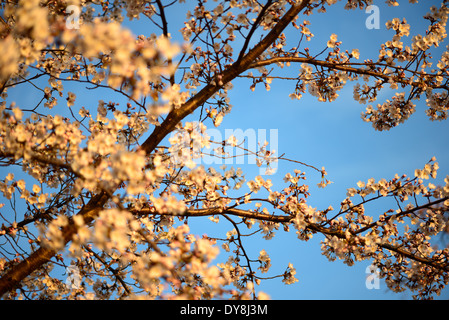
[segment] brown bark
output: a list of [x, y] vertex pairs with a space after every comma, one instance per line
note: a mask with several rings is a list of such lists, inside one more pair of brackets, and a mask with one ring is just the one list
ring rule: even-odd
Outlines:
[[[382, 79], [388, 82], [392, 78], [396, 84], [398, 83], [415, 87], [423, 87], [422, 81], [411, 81], [408, 79], [397, 76], [397, 73], [401, 73], [405, 70], [400, 67], [391, 66], [382, 63], [368, 62], [361, 63], [345, 62], [333, 62], [318, 60], [312, 57], [292, 57], [287, 56], [285, 57], [276, 57], [255, 62], [250, 65], [248, 69], [250, 69], [280, 63], [303, 63], [328, 68], [332, 70], [338, 70], [360, 75], [365, 75]], [[439, 85], [429, 84], [427, 80], [426, 87], [438, 89], [449, 89], [448, 85]], [[415, 70], [413, 71], [413, 76], [428, 79], [428, 75]], [[379, 71], [380, 68], [389, 68], [391, 71], [390, 75], [382, 72], [384, 71]]]
[[[141, 146], [147, 155], [151, 154], [165, 137], [173, 130], [180, 121], [207, 101], [221, 87], [216, 84], [208, 84], [197, 94], [180, 107], [171, 111], [164, 122], [156, 128]], [[263, 40], [262, 40], [240, 60], [236, 62], [227, 69], [220, 75], [223, 85], [237, 77], [240, 73], [244, 71], [274, 42], [281, 33], [309, 3], [311, 0], [303, 0], [290, 8]], [[0, 278], [0, 297], [9, 291], [19, 286], [21, 281], [34, 271], [49, 261], [57, 252], [53, 250], [41, 247], [25, 259], [15, 266]], [[78, 214], [83, 216], [85, 222], [92, 222], [109, 199], [108, 194], [103, 193], [94, 197], [82, 208]], [[66, 245], [71, 240], [76, 231], [75, 227], [72, 222], [64, 231], [65, 241]]]
[[[4, 275], [0, 279], [0, 297], [2, 296], [7, 292], [17, 287], [22, 280], [46, 263], [48, 263], [53, 256], [57, 254], [57, 251], [45, 247], [41, 247], [29, 256], [16, 265]], [[105, 193], [101, 193], [90, 200], [78, 213], [78, 215], [82, 215], [86, 224], [92, 222], [109, 198]], [[66, 244], [70, 242], [77, 230], [74, 223], [70, 223], [63, 231], [65, 243]]]
[[[269, 215], [259, 212], [249, 210], [245, 210], [232, 207], [226, 208], [218, 208], [192, 209], [188, 209], [181, 216], [188, 217], [200, 217], [218, 215], [231, 215], [243, 218], [267, 221], [278, 223], [289, 223], [295, 218], [287, 212], [289, 211], [283, 210], [287, 215]], [[387, 242], [376, 244], [381, 248], [394, 252], [402, 256], [429, 266], [441, 271], [445, 272], [449, 271], [449, 264], [422, 256], [418, 252], [414, 253], [405, 249], [399, 245], [393, 245]], [[322, 225], [314, 223], [308, 223], [306, 229], [331, 237], [335, 236], [340, 239], [344, 239], [349, 241], [357, 239], [362, 246], [364, 242], [363, 238], [358, 238], [361, 233], [377, 226], [377, 221], [367, 226], [355, 231], [350, 231], [348, 240], [347, 235], [344, 231], [330, 227], [325, 227]], [[386, 217], [385, 222], [394, 217], [398, 217], [425, 209], [430, 209], [442, 202], [448, 200], [449, 196], [417, 207]], [[170, 213], [155, 212], [153, 208], [144, 208], [139, 210], [129, 210], [134, 214], [139, 216], [156, 215], [170, 215]]]

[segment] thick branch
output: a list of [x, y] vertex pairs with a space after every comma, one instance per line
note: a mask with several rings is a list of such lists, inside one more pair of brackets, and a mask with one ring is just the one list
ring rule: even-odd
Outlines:
[[[7, 292], [15, 288], [20, 282], [34, 271], [46, 263], [50, 262], [50, 259], [58, 252], [53, 249], [44, 247], [41, 247], [28, 257], [15, 266], [0, 278], [0, 297], [4, 295]], [[86, 223], [87, 224], [93, 221], [97, 216], [99, 212], [107, 201], [109, 197], [105, 194], [101, 193], [90, 200], [88, 204], [83, 207], [78, 214], [83, 216]], [[73, 236], [78, 230], [72, 222], [63, 231], [65, 243], [66, 245], [71, 240]]]
[[[215, 83], [208, 83], [200, 92], [190, 99], [179, 108], [172, 110], [162, 124], [156, 128], [147, 140], [143, 143], [141, 147], [148, 154], [152, 152], [157, 146], [170, 132], [174, 130], [177, 124], [184, 118], [201, 106], [221, 88]], [[248, 69], [253, 62], [274, 42], [281, 33], [296, 16], [300, 12], [309, 4], [310, 0], [303, 0], [300, 4], [293, 5], [289, 10], [263, 40], [262, 40], [241, 59], [233, 64], [227, 69], [218, 75], [224, 85], [236, 78], [239, 74]]]
[[[164, 122], [154, 130], [150, 136], [141, 146], [147, 155], [151, 154], [159, 144], [170, 132], [174, 130], [177, 124], [184, 118], [202, 105], [220, 89], [219, 85], [209, 83], [206, 87], [180, 107], [171, 111]], [[235, 63], [219, 75], [224, 85], [232, 80], [249, 67], [277, 38], [288, 25], [310, 2], [310, 0], [304, 0], [292, 6], [265, 38], [246, 54], [239, 63]], [[27, 258], [15, 266], [0, 279], [0, 296], [16, 287], [22, 280], [51, 259], [56, 253], [56, 251], [41, 247]], [[85, 221], [93, 221], [108, 200], [110, 196], [103, 192], [90, 200], [86, 206], [82, 208], [78, 214], [83, 216]], [[75, 227], [72, 222], [64, 231], [64, 236], [67, 244], [71, 240], [76, 231]]]

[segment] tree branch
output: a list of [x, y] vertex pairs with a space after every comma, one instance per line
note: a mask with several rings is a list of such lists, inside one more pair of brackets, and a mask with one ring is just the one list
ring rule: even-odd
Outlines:
[[[218, 85], [209, 83], [197, 94], [190, 99], [179, 108], [172, 110], [162, 124], [156, 127], [152, 133], [141, 146], [147, 155], [150, 155], [164, 138], [173, 130], [180, 121], [207, 101], [220, 88]], [[259, 43], [243, 57], [240, 63], [235, 63], [221, 74], [223, 83], [225, 84], [237, 77], [242, 72], [248, 68], [250, 64], [258, 58], [281, 33], [288, 25], [310, 2], [310, 0], [304, 0], [292, 6], [263, 40]], [[0, 296], [17, 287], [22, 280], [51, 259], [57, 253], [55, 250], [42, 247], [12, 268], [0, 278]], [[109, 195], [105, 192], [102, 192], [95, 196], [77, 213], [84, 218], [85, 223], [92, 222], [109, 199]], [[63, 231], [65, 241], [65, 245], [70, 241], [77, 230], [72, 221]]]
[[[385, 222], [386, 222], [392, 218], [395, 218], [409, 214], [419, 210], [431, 208], [433, 206], [442, 202], [449, 200], [449, 197], [446, 197], [439, 199], [420, 206], [415, 207], [408, 210], [402, 211], [396, 214], [391, 215], [385, 218]], [[377, 222], [374, 222], [354, 232], [354, 234], [358, 234], [372, 228], [377, 225]]]
[[[165, 137], [168, 134], [175, 129], [176, 125], [184, 118], [206, 102], [221, 87], [216, 84], [209, 83], [197, 94], [190, 99], [179, 108], [172, 110], [162, 124], [156, 128], [145, 142], [140, 147], [149, 155]], [[310, 0], [304, 0], [300, 3], [292, 6], [288, 11], [264, 39], [263, 39], [238, 62], [236, 62], [227, 69], [217, 76], [221, 78], [223, 85], [235, 79], [239, 74], [248, 69], [251, 64], [273, 43], [281, 33], [296, 16], [300, 12], [309, 4]]]
[[[346, 63], [330, 62], [321, 60], [317, 60], [312, 57], [276, 57], [269, 59], [258, 61], [249, 65], [247, 69], [252, 69], [278, 63], [291, 62], [311, 64], [312, 65], [326, 67], [330, 69], [343, 71], [352, 73], [380, 78], [386, 81], [392, 80], [392, 75], [361, 68], [352, 67], [353, 65], [357, 65], [367, 67], [379, 66], [375, 63]], [[422, 83], [418, 81], [410, 82], [409, 80], [397, 77], [394, 81], [401, 84], [410, 85], [414, 87], [423, 87]], [[445, 85], [432, 85], [426, 82], [426, 86], [438, 89], [444, 89], [449, 90], [449, 87]], [[413, 72], [421, 76], [425, 76], [428, 74]], [[386, 66], [384, 67], [401, 69], [393, 66]]]
[[[20, 282], [34, 271], [46, 263], [50, 262], [52, 257], [58, 252], [53, 249], [45, 247], [41, 247], [35, 251], [28, 257], [13, 267], [5, 274], [0, 279], [0, 297], [4, 295], [7, 292], [17, 287]], [[106, 193], [100, 193], [91, 199], [77, 214], [83, 216], [85, 223], [88, 224], [92, 222], [98, 215], [99, 211], [103, 208], [109, 197]], [[74, 223], [70, 222], [67, 227], [64, 228], [63, 232], [65, 245], [72, 239], [77, 230], [77, 229]]]
[[[269, 215], [249, 210], [245, 210], [236, 208], [225, 208], [213, 207], [215, 208], [195, 209], [188, 209], [178, 216], [189, 217], [198, 217], [211, 216], [215, 215], [226, 214], [245, 218], [282, 223], [289, 223], [293, 216]], [[143, 208], [139, 210], [133, 209], [129, 209], [130, 212], [136, 215], [142, 216], [151, 215], [164, 215], [173, 216], [173, 214], [169, 212], [158, 212], [153, 209], [155, 208]]]
[[[160, 0], [156, 0], [157, 5], [160, 11], [160, 13], [162, 24], [163, 35], [168, 38], [168, 24], [166, 18], [164, 7], [161, 2]], [[173, 85], [174, 85], [175, 81], [174, 75], [173, 73], [170, 77], [170, 84]], [[169, 59], [167, 64], [171, 64], [173, 60]]]
[[249, 44], [251, 38], [253, 34], [256, 30], [262, 19], [265, 14], [266, 10], [271, 6], [273, 0], [269, 0], [262, 9], [258, 16], [246, 38], [243, 46], [240, 52], [239, 56], [237, 60], [237, 63], [239, 63], [243, 57], [246, 50]]
[[[179, 216], [192, 217], [197, 217], [219, 215], [232, 215], [244, 218], [246, 218], [281, 223], [290, 223], [295, 217], [291, 215], [286, 216], [280, 215], [269, 215], [258, 212], [233, 208], [224, 208], [214, 207], [216, 208], [194, 209], [189, 209]], [[431, 259], [419, 256], [401, 248], [388, 243], [379, 243], [378, 246], [382, 248], [395, 252], [403, 256], [427, 265], [439, 270], [449, 271], [449, 265], [445, 264], [441, 264]], [[330, 227], [324, 227], [318, 224], [312, 223], [308, 223], [306, 228], [324, 235], [335, 236], [340, 239], [348, 240], [347, 235], [344, 231]], [[145, 208], [138, 210], [132, 209], [128, 210], [134, 214], [145, 216], [146, 215], [174, 215], [168, 212], [157, 212], [152, 208]], [[360, 232], [358, 231], [350, 231], [350, 237], [356, 237]], [[447, 197], [434, 202], [434, 204], [447, 200]], [[424, 205], [413, 210], [420, 208], [427, 208], [429, 205]], [[363, 245], [365, 240], [359, 239], [360, 243]], [[375, 226], [375, 223], [371, 225], [371, 227]], [[225, 218], [229, 220], [229, 216]]]
[[104, 265], [114, 276], [120, 283], [122, 286], [125, 292], [125, 295], [129, 295], [131, 292], [123, 278], [120, 276], [118, 271], [110, 266], [105, 260], [94, 251], [88, 247], [86, 246], [84, 246], [85, 250], [86, 250], [90, 253]]

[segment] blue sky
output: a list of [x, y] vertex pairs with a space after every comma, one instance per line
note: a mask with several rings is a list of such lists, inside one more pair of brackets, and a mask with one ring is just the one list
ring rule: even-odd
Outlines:
[[[447, 146], [448, 122], [430, 122], [424, 112], [426, 108], [425, 101], [418, 101], [415, 114], [404, 124], [385, 132], [375, 131], [370, 124], [362, 121], [360, 114], [367, 107], [353, 100], [351, 83], [341, 91], [338, 99], [331, 103], [321, 103], [306, 93], [301, 100], [292, 101], [288, 96], [294, 88], [294, 83], [273, 79], [270, 92], [266, 92], [262, 85], [258, 86], [253, 94], [249, 89], [250, 82], [233, 80], [234, 86], [231, 96], [232, 112], [222, 122], [221, 128], [240, 128], [244, 130], [252, 128], [278, 129], [278, 153], [320, 168], [324, 165], [333, 184], [324, 189], [315, 188], [320, 177], [313, 170], [286, 162], [279, 162], [277, 173], [271, 177], [275, 185], [282, 186], [282, 176], [296, 168], [306, 171], [311, 189], [311, 196], [308, 200], [309, 204], [322, 210], [330, 205], [337, 209], [346, 195], [347, 188], [354, 187], [359, 180], [365, 181], [370, 178], [381, 179], [392, 179], [396, 173], [412, 176], [416, 168], [421, 168], [434, 155], [441, 166], [437, 180], [441, 182], [449, 171], [449, 154]], [[393, 294], [382, 281], [379, 289], [368, 290], [365, 285], [366, 269], [370, 262], [360, 262], [349, 268], [340, 261], [330, 262], [321, 253], [320, 242], [323, 238], [318, 235], [306, 243], [297, 240], [293, 231], [289, 236], [280, 231], [272, 241], [258, 240], [248, 241], [255, 255], [262, 248], [266, 249], [272, 259], [273, 271], [282, 271], [290, 261], [296, 268], [299, 282], [287, 287], [278, 280], [271, 280], [258, 288], [268, 293], [275, 299], [410, 299], [411, 295], [407, 293]], [[337, 33], [339, 41], [343, 41], [341, 50], [358, 48], [362, 59], [372, 57], [375, 61], [381, 43], [391, 39], [392, 31], [385, 28], [386, 21], [395, 17], [406, 17], [411, 26], [411, 36], [416, 32], [424, 33], [427, 26], [422, 17], [436, 1], [421, 1], [420, 5], [407, 5], [396, 8], [387, 7], [380, 3], [380, 29], [367, 30], [365, 20], [370, 15], [361, 10], [345, 11], [340, 4], [331, 8], [327, 14], [314, 14], [306, 18], [311, 22], [309, 28], [315, 36], [308, 46], [320, 52], [332, 33]], [[367, 213], [375, 216], [389, 209], [384, 202], [367, 207]], [[384, 90], [376, 103], [381, 103], [395, 95], [393, 90]], [[286, 72], [297, 74], [299, 66], [292, 65]], [[445, 290], [440, 298], [449, 298], [449, 291]], [[293, 32], [289, 32], [286, 38], [299, 36]], [[197, 231], [204, 230], [201, 223]]]
[[[270, 177], [274, 183], [273, 189], [284, 187], [282, 180], [284, 174], [297, 168], [306, 172], [311, 193], [308, 204], [321, 210], [331, 205], [336, 209], [345, 197], [347, 188], [355, 187], [357, 182], [369, 179], [390, 179], [397, 173], [412, 176], [416, 168], [421, 168], [434, 155], [441, 166], [437, 179], [440, 183], [449, 172], [448, 122], [430, 122], [424, 113], [425, 101], [418, 102], [415, 114], [405, 123], [386, 132], [375, 132], [370, 123], [363, 122], [360, 116], [365, 107], [352, 99], [352, 85], [348, 84], [334, 103], [321, 103], [306, 93], [300, 101], [292, 100], [287, 96], [294, 90], [294, 83], [276, 80], [272, 82], [270, 91], [266, 92], [263, 86], [258, 86], [254, 93], [249, 90], [250, 83], [244, 79], [233, 81], [234, 89], [230, 92], [232, 112], [224, 118], [219, 130], [232, 129], [278, 129], [278, 154], [318, 167], [326, 167], [329, 179], [334, 182], [325, 189], [318, 189], [319, 175], [309, 168], [286, 162], [279, 162], [277, 173]], [[269, 242], [257, 237], [243, 239], [252, 258], [257, 258], [260, 250], [265, 248], [272, 259], [273, 268], [268, 276], [283, 272], [290, 261], [296, 267], [298, 283], [286, 287], [279, 279], [267, 281], [257, 288], [267, 293], [274, 299], [399, 299], [410, 298], [409, 294], [392, 294], [381, 281], [380, 289], [369, 290], [365, 287], [366, 269], [370, 262], [361, 262], [349, 267], [338, 261], [330, 262], [321, 253], [320, 242], [323, 238], [318, 235], [308, 242], [297, 241], [294, 231], [289, 234], [279, 231], [274, 239]], [[315, 14], [304, 18], [311, 21], [310, 29], [315, 36], [308, 46], [315, 52], [320, 52], [332, 33], [336, 33], [343, 49], [359, 49], [362, 58], [369, 57], [377, 59], [379, 44], [391, 39], [392, 32], [385, 29], [385, 22], [394, 17], [406, 17], [412, 26], [411, 35], [417, 32], [423, 33], [427, 26], [422, 16], [431, 4], [436, 4], [440, 1], [420, 1], [419, 5], [407, 5], [394, 8], [384, 6], [380, 0], [380, 30], [369, 30], [364, 26], [368, 14], [361, 10], [349, 11], [342, 10], [342, 4], [331, 7], [327, 14]], [[192, 231], [200, 235], [206, 232], [210, 235], [223, 236], [219, 231], [229, 230], [233, 227], [224, 221], [217, 225], [205, 219], [190, 219]], [[77, 97], [76, 107], [83, 106], [95, 111], [99, 99], [106, 101], [116, 99], [106, 90], [85, 91]], [[185, 8], [168, 11], [169, 28], [174, 38], [179, 37], [180, 22], [185, 16]], [[20, 100], [19, 107], [37, 101], [31, 88], [25, 96], [20, 86], [9, 92], [10, 100]], [[380, 204], [367, 207], [368, 213], [375, 216], [390, 208]], [[140, 34], [145, 26], [143, 18], [130, 24], [136, 34]], [[258, 174], [258, 168], [253, 165], [244, 165], [248, 179]], [[379, 104], [391, 97], [395, 92], [386, 89], [379, 97]], [[286, 72], [297, 76], [299, 65], [293, 65]], [[287, 37], [293, 39], [300, 35], [290, 28]], [[447, 288], [441, 298], [449, 298], [449, 292]], [[0, 168], [2, 178], [6, 173], [5, 168]], [[55, 111], [67, 110], [65, 104]], [[188, 119], [197, 120], [198, 112]], [[72, 91], [67, 83], [65, 92]]]

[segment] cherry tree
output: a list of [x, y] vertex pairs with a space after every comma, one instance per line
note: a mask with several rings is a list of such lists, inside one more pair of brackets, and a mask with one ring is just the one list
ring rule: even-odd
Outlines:
[[[399, 18], [386, 22], [392, 36], [368, 59], [361, 61], [358, 48], [346, 48], [334, 33], [320, 52], [307, 45], [315, 34], [307, 16], [326, 13], [338, 0], [217, 0], [162, 1], [8, 0], [1, 2], [0, 55], [0, 159], [3, 169], [0, 184], [3, 201], [0, 205], [0, 296], [6, 299], [113, 299], [159, 298], [210, 299], [217, 298], [264, 299], [270, 296], [257, 288], [261, 282], [275, 278], [289, 286], [297, 281], [295, 265], [288, 263], [282, 270], [273, 270], [269, 251], [250, 252], [242, 237], [261, 236], [267, 241], [276, 241], [277, 233], [294, 233], [298, 241], [307, 241], [314, 236], [322, 238], [322, 254], [332, 261], [338, 259], [349, 265], [369, 259], [392, 291], [410, 290], [418, 298], [428, 299], [437, 296], [449, 281], [449, 248], [436, 248], [431, 241], [446, 231], [449, 200], [449, 175], [441, 186], [433, 181], [440, 166], [433, 156], [412, 174], [361, 181], [347, 191], [337, 209], [326, 203], [317, 209], [308, 204], [310, 192], [305, 175], [319, 175], [319, 187], [326, 189], [330, 182], [326, 170], [274, 152], [267, 143], [250, 150], [235, 136], [215, 141], [209, 134], [232, 110], [230, 95], [235, 79], [246, 79], [249, 94], [262, 88], [268, 91], [273, 80], [294, 82], [290, 98], [300, 100], [306, 93], [323, 102], [334, 102], [345, 85], [352, 85], [354, 101], [367, 105], [362, 120], [371, 123], [374, 131], [385, 131], [402, 124], [415, 112], [415, 101], [426, 100], [426, 114], [433, 122], [447, 119], [449, 106], [449, 50], [436, 57], [432, 55], [445, 38], [449, 1], [443, 0], [423, 16], [429, 26], [419, 34], [411, 34], [409, 22]], [[253, 155], [258, 166], [269, 171], [279, 160], [294, 163], [298, 168], [285, 175], [283, 185], [274, 184], [268, 174], [250, 176], [239, 167], [207, 164], [202, 158], [227, 159], [240, 153]], [[222, 236], [194, 234], [189, 226], [192, 219], [207, 219], [220, 225]], [[24, 106], [8, 97], [9, 92], [31, 85], [39, 94], [34, 102]], [[186, 17], [181, 29], [171, 29], [169, 12], [178, 6]], [[366, 204], [388, 198], [395, 204], [377, 213], [365, 210]], [[346, 10], [365, 10], [373, 0], [343, 0]], [[142, 35], [134, 35], [125, 23], [138, 20], [147, 24]], [[86, 107], [76, 102], [87, 92], [100, 92]], [[378, 102], [378, 94], [385, 88], [396, 90], [392, 98]], [[299, 35], [294, 45], [285, 35], [291, 28]], [[72, 270], [70, 284], [56, 269]], [[389, 6], [399, 6], [398, 0], [387, 0]], [[215, 262], [219, 255], [227, 258]]]

